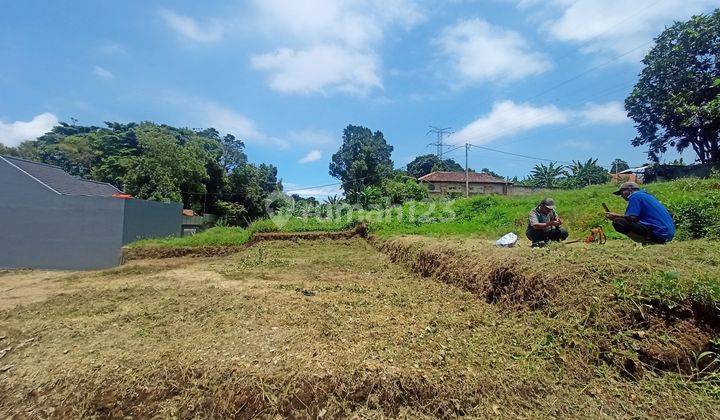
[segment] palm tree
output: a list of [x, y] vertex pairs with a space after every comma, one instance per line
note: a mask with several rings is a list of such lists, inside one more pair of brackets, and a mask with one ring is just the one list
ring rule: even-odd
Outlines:
[[570, 167], [572, 172], [572, 176], [575, 180], [577, 187], [582, 187], [590, 185], [607, 183], [610, 179], [610, 175], [606, 169], [597, 164], [598, 160], [590, 158], [587, 162], [574, 161]]
[[566, 168], [562, 165], [557, 165], [557, 167], [553, 161], [548, 165], [542, 164], [536, 165], [531, 172], [530, 177], [535, 185], [539, 187], [550, 188], [554, 187], [558, 179], [562, 176], [567, 175]]
[[336, 195], [332, 195], [334, 196], [328, 196], [325, 201], [325, 203], [329, 205], [334, 207], [335, 206], [341, 202], [341, 198], [340, 198]]

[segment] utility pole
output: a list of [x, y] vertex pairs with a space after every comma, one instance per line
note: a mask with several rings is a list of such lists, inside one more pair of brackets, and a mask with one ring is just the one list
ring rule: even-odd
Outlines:
[[443, 140], [445, 136], [454, 133], [450, 127], [443, 128], [439, 128], [434, 126], [429, 126], [430, 129], [426, 135], [428, 135], [432, 133], [436, 134], [436, 143], [430, 143], [429, 146], [432, 145], [436, 146], [436, 154], [438, 158], [442, 160], [443, 156], [443, 147], [444, 145]]
[[465, 146], [465, 197], [468, 198], [469, 196], [469, 178], [468, 159], [468, 155], [469, 143], [466, 143]]

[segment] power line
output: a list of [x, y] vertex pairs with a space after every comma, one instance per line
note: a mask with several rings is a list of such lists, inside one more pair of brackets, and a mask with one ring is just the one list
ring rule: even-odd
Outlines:
[[534, 160], [565, 164], [567, 165], [571, 165], [574, 163], [565, 161], [536, 157], [527, 155], [514, 153], [496, 149], [477, 145], [469, 143], [470, 146], [473, 147], [498, 153], [530, 159]]
[[611, 59], [602, 63], [585, 70], [542, 91], [525, 99], [526, 102], [537, 98], [551, 91], [568, 84], [592, 72], [602, 68], [644, 47], [653, 43], [654, 41], [646, 42]]
[[441, 160], [443, 156], [443, 139], [445, 136], [454, 133], [450, 127], [443, 128], [439, 128], [434, 126], [429, 126], [430, 130], [425, 134], [428, 135], [432, 133], [436, 134], [437, 139], [435, 143], [431, 143], [427, 146], [435, 145], [437, 149], [436, 155]]

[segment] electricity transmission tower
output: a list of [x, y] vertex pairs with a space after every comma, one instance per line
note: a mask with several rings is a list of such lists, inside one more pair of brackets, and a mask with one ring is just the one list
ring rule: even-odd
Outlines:
[[444, 144], [443, 141], [444, 137], [450, 134], [454, 133], [450, 127], [444, 128], [440, 128], [433, 126], [429, 126], [430, 130], [425, 134], [428, 135], [432, 133], [436, 134], [436, 143], [431, 143], [427, 146], [436, 146], [437, 150], [436, 154], [439, 159], [442, 159], [443, 155], [443, 148]]

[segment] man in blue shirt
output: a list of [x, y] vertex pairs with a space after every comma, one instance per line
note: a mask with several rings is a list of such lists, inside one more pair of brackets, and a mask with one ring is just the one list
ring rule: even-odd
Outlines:
[[606, 217], [613, 222], [613, 226], [617, 232], [624, 234], [633, 240], [645, 244], [663, 244], [672, 240], [676, 230], [672, 217], [664, 205], [658, 201], [655, 197], [643, 190], [635, 182], [626, 182], [613, 194], [622, 196], [629, 203], [624, 215], [607, 212]]

